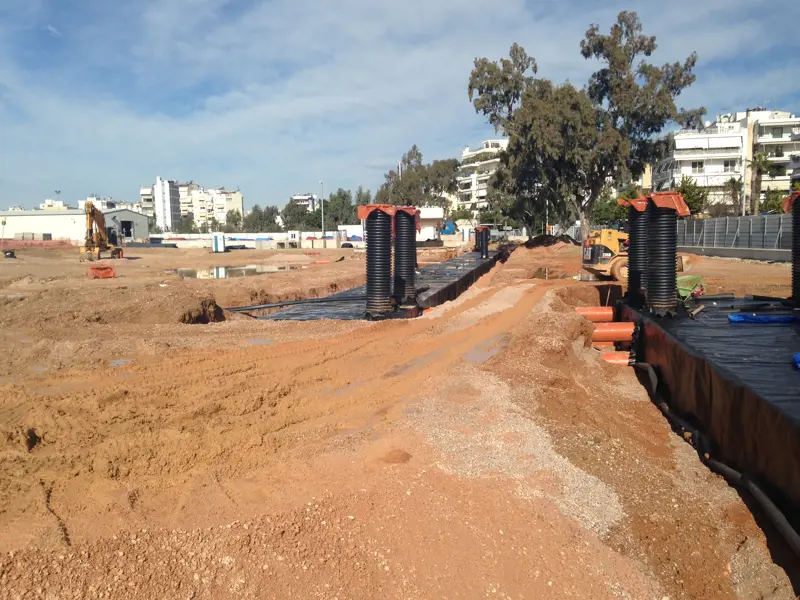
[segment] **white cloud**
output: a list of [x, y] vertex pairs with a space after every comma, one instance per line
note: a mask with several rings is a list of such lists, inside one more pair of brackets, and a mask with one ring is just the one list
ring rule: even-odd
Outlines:
[[[696, 48], [701, 58], [697, 84], [685, 94], [686, 104], [704, 104], [713, 112], [764, 102], [799, 101], [791, 72], [797, 65], [791, 19], [774, 20], [774, 14], [796, 10], [790, 0], [777, 0], [764, 18], [744, 0], [628, 4], [608, 7], [589, 1], [553, 2], [505, 0], [494, 9], [484, 1], [412, 0], [400, 4], [362, 0], [250, 1], [231, 3], [221, 0], [155, 0], [118, 4], [85, 0], [84, 10], [55, 19], [52, 6], [30, 9], [10, 27], [0, 25], [0, 204], [34, 204], [58, 187], [64, 199], [76, 199], [93, 192], [134, 199], [139, 186], [158, 175], [244, 189], [247, 203], [283, 203], [292, 192], [315, 188], [321, 178], [328, 189], [365, 184], [374, 189], [403, 152], [416, 142], [428, 159], [457, 155], [462, 147], [494, 134], [467, 102], [466, 83], [475, 56], [501, 57], [516, 40], [537, 58], [542, 76], [582, 83], [595, 66], [579, 55], [579, 40], [593, 21], [606, 30], [621, 7], [639, 10], [647, 32], [658, 36], [657, 62], [681, 60]], [[39, 56], [40, 66], [25, 56], [37, 48], [28, 30], [54, 20], [69, 30], [71, 44], [65, 56]]]
[[60, 31], [55, 27], [51, 24], [48, 24], [45, 28], [48, 33], [49, 33], [54, 37], [60, 38], [63, 37]]

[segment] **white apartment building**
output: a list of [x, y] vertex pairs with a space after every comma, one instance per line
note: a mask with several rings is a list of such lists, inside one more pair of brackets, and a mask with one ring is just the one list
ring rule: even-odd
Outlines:
[[155, 203], [154, 190], [153, 186], [141, 186], [139, 193], [139, 205], [141, 206], [142, 212], [150, 218], [155, 218]]
[[91, 195], [85, 200], [78, 200], [78, 209], [83, 210], [87, 201], [91, 201], [96, 208], [102, 212], [105, 212], [115, 210], [128, 210], [144, 214], [144, 212], [140, 203], [132, 203], [124, 201], [117, 201], [109, 197], [102, 197]]
[[790, 190], [792, 157], [800, 153], [800, 120], [793, 114], [783, 111], [769, 111], [761, 107], [739, 112], [717, 116], [715, 123], [707, 122], [702, 130], [686, 130], [678, 132], [674, 138], [675, 145], [672, 155], [654, 167], [653, 184], [655, 189], [671, 189], [679, 185], [684, 176], [691, 177], [698, 185], [709, 188], [709, 202], [729, 202], [729, 197], [723, 186], [732, 178], [742, 181], [744, 197], [748, 207], [754, 175], [752, 161], [755, 153], [763, 153], [774, 166], [770, 173], [762, 175], [762, 198], [768, 189]]
[[39, 210], [69, 210], [73, 208], [60, 200], [45, 199], [39, 206]]
[[317, 208], [318, 197], [314, 194], [307, 194], [295, 194], [290, 197], [290, 201], [294, 201], [296, 203], [306, 207], [309, 212], [313, 212]]
[[167, 180], [157, 177], [155, 184], [152, 189], [153, 193], [155, 218], [157, 226], [166, 231], [174, 231], [179, 225], [181, 221], [179, 189], [178, 191], [178, 183], [172, 180]]
[[483, 142], [481, 147], [474, 149], [468, 147], [463, 150], [457, 180], [457, 199], [453, 208], [465, 208], [474, 212], [487, 207], [488, 181], [500, 165], [500, 153], [508, 147], [508, 139], [491, 139]]
[[694, 180], [696, 184], [709, 189], [709, 202], [720, 202], [727, 198], [723, 187], [731, 178], [745, 180], [748, 155], [750, 144], [746, 117], [737, 119], [742, 113], [719, 115], [715, 123], [706, 122], [706, 127], [699, 131], [691, 130], [680, 131], [674, 137], [674, 148], [672, 156], [659, 163], [653, 171], [653, 189], [672, 189], [679, 186], [684, 176]]
[[244, 212], [243, 203], [243, 195], [239, 190], [229, 191], [224, 188], [205, 188], [193, 182], [178, 184], [179, 194], [180, 211], [182, 218], [191, 216], [198, 227], [210, 223], [212, 218], [222, 225], [226, 224], [228, 211], [233, 210], [237, 211], [243, 216]]
[[762, 153], [766, 156], [771, 168], [770, 173], [762, 175], [762, 190], [775, 189], [788, 192], [791, 188], [792, 168], [792, 157], [800, 157], [800, 119], [793, 114], [783, 111], [770, 111], [769, 113], [761, 114], [754, 124], [755, 146], [755, 151]]

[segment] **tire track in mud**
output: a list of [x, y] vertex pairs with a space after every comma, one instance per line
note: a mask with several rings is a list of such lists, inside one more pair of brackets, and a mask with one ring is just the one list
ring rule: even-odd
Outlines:
[[[86, 513], [97, 502], [107, 502], [98, 490], [131, 485], [141, 490], [137, 503], [147, 515], [168, 520], [191, 510], [192, 503], [177, 508], [172, 501], [160, 517], [153, 506], [188, 492], [204, 480], [212, 482], [226, 502], [236, 502], [234, 493], [218, 480], [274, 468], [297, 448], [317, 445], [347, 429], [375, 418], [386, 419], [384, 408], [418, 393], [426, 381], [464, 359], [464, 355], [511, 330], [557, 282], [543, 282], [517, 293], [514, 303], [495, 299], [501, 288], [487, 288], [423, 319], [366, 324], [363, 328], [327, 338], [229, 350], [178, 351], [158, 359], [136, 360], [126, 381], [108, 377], [107, 370], [69, 373], [51, 381], [71, 391], [49, 395], [47, 401], [52, 410], [82, 415], [81, 433], [58, 429], [48, 432], [49, 451], [61, 455], [60, 462], [81, 474], [70, 481], [66, 470], [31, 461], [24, 477], [33, 478], [45, 469], [59, 492], [60, 523], [89, 520]], [[69, 388], [72, 381], [85, 383], [87, 394]], [[127, 392], [112, 402], [102, 400], [122, 390]], [[20, 402], [31, 403], [33, 399], [23, 392]], [[72, 501], [76, 493], [82, 493], [81, 502]], [[94, 533], [80, 530], [79, 536], [90, 536]], [[485, 310], [486, 314], [476, 319], [476, 311]], [[346, 394], [331, 393], [346, 388]]]

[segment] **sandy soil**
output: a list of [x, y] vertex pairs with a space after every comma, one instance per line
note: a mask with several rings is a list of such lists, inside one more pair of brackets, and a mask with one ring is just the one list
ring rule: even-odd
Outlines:
[[[559, 245], [515, 252], [458, 299], [411, 321], [279, 323], [235, 318], [189, 325], [183, 315], [204, 300], [220, 306], [266, 299], [321, 295], [363, 282], [363, 261], [351, 254], [339, 263], [311, 264], [338, 256], [293, 258], [303, 269], [222, 281], [190, 280], [163, 273], [168, 268], [290, 261], [278, 254], [141, 251], [142, 259], [119, 264], [117, 280], [93, 281], [63, 253], [22, 254], [25, 266], [0, 264], [2, 344], [0, 360], [0, 573], [0, 597], [99, 598], [621, 598], [790, 599], [797, 566], [771, 531], [763, 531], [738, 493], [703, 467], [689, 446], [674, 436], [630, 370], [605, 364], [588, 344], [592, 326], [574, 313], [574, 306], [606, 302], [613, 288], [551, 277], [579, 272], [579, 249]], [[736, 286], [789, 285], [760, 264], [719, 265], [707, 258], [692, 265]]]

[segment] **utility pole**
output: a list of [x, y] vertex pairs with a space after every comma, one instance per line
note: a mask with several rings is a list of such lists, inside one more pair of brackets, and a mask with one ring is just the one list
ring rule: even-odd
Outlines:
[[325, 236], [325, 230], [324, 207], [324, 185], [323, 181], [319, 181], [321, 188], [320, 200], [321, 212], [321, 219], [323, 247], [324, 248], [326, 247]]
[[61, 190], [54, 190], [57, 198], [57, 203], [60, 200], [60, 196]]

